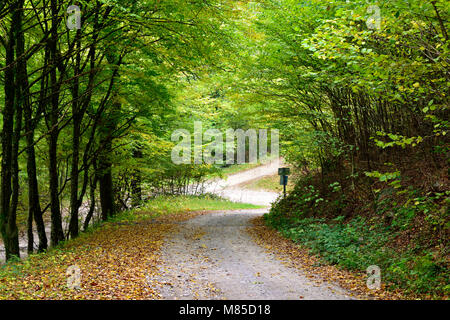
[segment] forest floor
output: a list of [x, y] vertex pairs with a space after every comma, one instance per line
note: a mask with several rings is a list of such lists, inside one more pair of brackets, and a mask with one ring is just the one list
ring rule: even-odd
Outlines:
[[[0, 267], [0, 299], [265, 299], [346, 299], [365, 298], [351, 287], [340, 286], [330, 274], [337, 274], [339, 279], [345, 277], [331, 266], [328, 273], [318, 272], [308, 266], [309, 256], [305, 253], [301, 259], [284, 254], [275, 248], [284, 245], [270, 243], [277, 237], [253, 223], [268, 211], [268, 205], [279, 197], [278, 193], [238, 188], [240, 184], [257, 178], [273, 175], [279, 164], [270, 163], [264, 166], [245, 171], [216, 182], [214, 192], [226, 198], [251, 202], [253, 206], [210, 199], [207, 203], [194, 203], [190, 200], [176, 198], [150, 202], [150, 207], [123, 214], [115, 220], [109, 221], [97, 229], [84, 234], [60, 247], [50, 250], [47, 254], [33, 255], [28, 259]], [[67, 288], [67, 267], [77, 265], [81, 271], [81, 290], [71, 290]], [[361, 286], [366, 282], [364, 278], [354, 280]], [[256, 205], [266, 208], [255, 209]], [[285, 244], [291, 242], [283, 238]], [[292, 247], [289, 251], [297, 250]]]
[[252, 226], [251, 220], [265, 213], [266, 209], [240, 210], [215, 212], [195, 217], [179, 224], [177, 231], [173, 233], [165, 239], [161, 252], [161, 262], [155, 277], [149, 279], [159, 284], [158, 290], [162, 299], [184, 299], [188, 300], [197, 299], [291, 300], [306, 299], [352, 299], [353, 294], [347, 291], [315, 274], [291, 267], [288, 262], [283, 260], [280, 256], [256, 242], [248, 231]]

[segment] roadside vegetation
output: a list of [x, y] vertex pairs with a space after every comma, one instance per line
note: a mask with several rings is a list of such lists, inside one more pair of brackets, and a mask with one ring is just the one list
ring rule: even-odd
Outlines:
[[222, 176], [226, 178], [227, 177], [241, 172], [255, 168], [261, 165], [261, 163], [254, 164], [244, 163], [246, 164], [241, 164], [231, 165], [227, 167], [223, 167], [220, 172]]
[[[280, 176], [275, 174], [275, 175], [266, 176], [259, 179], [256, 179], [247, 183], [243, 185], [244, 188], [254, 190], [260, 190], [264, 191], [282, 193], [283, 191], [283, 187], [280, 183]], [[292, 190], [294, 186], [295, 182], [294, 183], [291, 179], [287, 184], [286, 189], [288, 192]]]
[[265, 218], [266, 223], [297, 243], [320, 255], [325, 262], [360, 272], [375, 264], [380, 268], [383, 283], [389, 288], [400, 288], [411, 294], [427, 298], [447, 298], [450, 293], [450, 209], [449, 166], [450, 162], [448, 89], [449, 81], [448, 1], [378, 1], [375, 9], [379, 10], [378, 27], [366, 22], [370, 13], [364, 1], [334, 1], [325, 6], [319, 1], [308, 1], [308, 7], [289, 1], [270, 1], [258, 24], [265, 33], [266, 50], [273, 52], [272, 59], [261, 57], [258, 64], [272, 70], [271, 77], [264, 78], [268, 86], [265, 91], [268, 97], [281, 103], [275, 109], [285, 137], [284, 157], [301, 173], [288, 197], [279, 201]]

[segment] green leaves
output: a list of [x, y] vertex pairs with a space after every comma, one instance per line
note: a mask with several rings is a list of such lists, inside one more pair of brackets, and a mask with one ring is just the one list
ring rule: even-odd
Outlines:
[[387, 182], [391, 180], [397, 179], [401, 178], [399, 177], [401, 176], [399, 171], [397, 171], [389, 173], [381, 173], [377, 171], [372, 171], [374, 172], [365, 172], [366, 176], [379, 179], [379, 181], [383, 182]]
[[418, 145], [423, 142], [424, 138], [420, 136], [416, 137], [407, 137], [399, 135], [388, 133], [380, 132], [380, 131], [376, 133], [379, 136], [385, 137], [390, 139], [392, 141], [385, 141], [379, 140], [375, 138], [372, 138], [376, 143], [377, 146], [383, 149], [390, 148], [390, 147], [399, 146], [403, 148], [403, 149], [407, 147], [408, 146], [416, 147]]

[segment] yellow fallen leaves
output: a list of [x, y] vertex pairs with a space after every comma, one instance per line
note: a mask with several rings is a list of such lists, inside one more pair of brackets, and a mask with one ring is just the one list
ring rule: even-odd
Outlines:
[[[134, 222], [107, 223], [102, 227], [75, 240], [69, 242], [66, 246], [52, 250], [46, 254], [30, 256], [27, 261], [5, 266], [0, 275], [0, 299], [134, 299], [157, 299], [159, 296], [157, 291], [158, 283], [149, 280], [157, 274], [157, 265], [159, 261], [159, 252], [165, 235], [175, 230], [176, 226], [175, 222], [183, 221], [201, 213], [190, 212], [189, 214], [170, 214], [157, 219]], [[78, 266], [81, 272], [81, 286], [80, 290], [67, 288], [67, 271], [70, 266]]]

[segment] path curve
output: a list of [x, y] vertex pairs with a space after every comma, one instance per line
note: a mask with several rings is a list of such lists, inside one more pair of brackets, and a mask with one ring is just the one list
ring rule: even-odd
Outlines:
[[327, 299], [352, 299], [349, 292], [337, 286], [283, 264], [275, 255], [259, 245], [252, 239], [246, 229], [252, 226], [250, 220], [267, 212], [269, 205], [279, 197], [279, 193], [241, 189], [240, 184], [276, 173], [279, 166], [278, 160], [268, 164], [230, 176], [229, 179], [216, 181], [206, 190], [231, 200], [267, 206], [265, 209], [225, 211], [211, 213], [180, 223], [178, 231], [166, 239], [161, 252], [162, 262], [157, 280], [164, 284], [159, 288], [162, 299], [211, 299], [268, 300]]
[[206, 192], [216, 194], [224, 198], [237, 202], [248, 203], [258, 205], [263, 205], [268, 207], [281, 195], [278, 193], [259, 190], [251, 190], [240, 188], [240, 185], [247, 182], [276, 174], [283, 160], [279, 159], [268, 163], [255, 168], [234, 174], [225, 179], [216, 180], [209, 183], [205, 190]]

